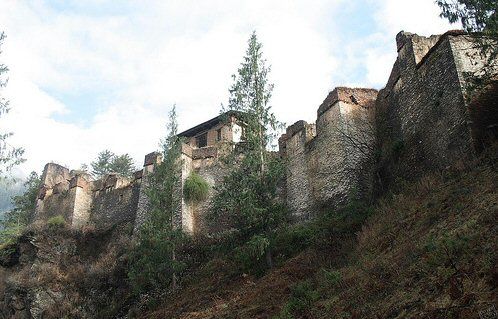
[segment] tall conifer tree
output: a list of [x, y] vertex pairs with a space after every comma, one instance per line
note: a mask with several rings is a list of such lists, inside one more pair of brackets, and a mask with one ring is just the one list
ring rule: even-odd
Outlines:
[[176, 106], [173, 107], [169, 114], [169, 121], [167, 125], [168, 133], [167, 137], [161, 141], [163, 161], [155, 167], [153, 174], [148, 181], [146, 192], [149, 202], [149, 213], [147, 218], [138, 233], [138, 243], [132, 255], [129, 277], [136, 293], [152, 290], [158, 290], [169, 285], [175, 290], [177, 286], [177, 275], [183, 267], [183, 263], [176, 256], [177, 247], [184, 240], [181, 225], [176, 219], [181, 205], [179, 198], [180, 186], [181, 154], [181, 141], [177, 134], [177, 123]]
[[222, 110], [234, 113], [243, 128], [243, 143], [233, 148], [233, 152], [228, 161], [230, 172], [216, 189], [216, 194], [214, 198], [212, 208], [215, 215], [223, 214], [231, 217], [235, 227], [241, 231], [243, 237], [247, 239], [248, 247], [252, 248], [252, 255], [256, 259], [266, 256], [267, 267], [272, 267], [271, 245], [273, 232], [284, 218], [284, 211], [276, 199], [277, 195], [277, 187], [283, 173], [283, 168], [280, 161], [269, 152], [278, 130], [283, 125], [277, 121], [272, 111], [270, 101], [273, 89], [268, 77], [270, 70], [263, 56], [262, 45], [258, 40], [254, 31], [249, 39], [246, 53], [236, 75], [233, 75], [233, 83], [229, 90], [230, 95], [228, 106]]

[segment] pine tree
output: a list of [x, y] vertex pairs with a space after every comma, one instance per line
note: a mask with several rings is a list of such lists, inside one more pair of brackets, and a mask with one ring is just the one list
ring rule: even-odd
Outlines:
[[116, 173], [126, 177], [132, 176], [135, 170], [135, 167], [133, 163], [133, 159], [127, 154], [119, 155], [114, 154], [111, 150], [103, 150], [97, 155], [97, 159], [91, 163], [92, 171], [92, 175], [96, 178], [100, 178], [107, 174], [112, 173]]
[[97, 155], [97, 159], [91, 163], [93, 177], [99, 178], [109, 173], [110, 171], [110, 165], [112, 160], [115, 156], [115, 154], [109, 150], [103, 150]]
[[248, 42], [248, 48], [236, 76], [233, 74], [233, 83], [229, 90], [230, 94], [228, 106], [222, 110], [236, 113], [238, 120], [244, 128], [243, 144], [233, 148], [232, 156], [228, 156], [228, 161], [230, 173], [217, 188], [212, 207], [214, 218], [220, 214], [231, 216], [236, 228], [240, 230], [242, 237], [246, 238], [250, 253], [257, 261], [265, 255], [268, 268], [272, 266], [271, 246], [274, 231], [285, 218], [284, 210], [277, 200], [277, 186], [283, 174], [283, 165], [276, 156], [272, 156], [269, 150], [276, 137], [277, 130], [282, 127], [271, 110], [270, 99], [272, 95], [273, 87], [268, 78], [270, 67], [266, 67], [266, 61], [263, 57], [262, 45], [258, 40], [254, 31]]
[[128, 155], [130, 154], [122, 154], [124, 155], [114, 156], [111, 161], [109, 167], [110, 172], [118, 173], [119, 174], [123, 176], [130, 177], [134, 173], [135, 169], [135, 167], [133, 163], [133, 159]]
[[[13, 134], [10, 132], [0, 132], [0, 178], [4, 178], [6, 173], [13, 167], [19, 164], [25, 160], [22, 157], [25, 151], [21, 148], [14, 147], [7, 142], [7, 139]], [[9, 112], [9, 101], [0, 95], [0, 116], [1, 116]], [[3, 79], [2, 76], [8, 71], [8, 67], [4, 64], [0, 62], [0, 89], [7, 85], [7, 79]], [[1, 47], [6, 36], [5, 36], [4, 32], [0, 32], [0, 55], [2, 52]]]
[[477, 32], [482, 32], [486, 35], [494, 36], [498, 36], [498, 17], [496, 11], [498, 7], [496, 0], [438, 0], [436, 2], [442, 11], [441, 16], [447, 19], [452, 23], [459, 21], [462, 23], [464, 30], [470, 33]]
[[168, 135], [162, 142], [163, 154], [163, 162], [156, 166], [147, 187], [146, 193], [149, 200], [149, 216], [138, 232], [138, 243], [132, 255], [131, 266], [128, 275], [136, 293], [150, 290], [154, 291], [171, 285], [172, 289], [177, 289], [177, 275], [183, 267], [183, 263], [176, 256], [177, 247], [181, 244], [184, 238], [180, 224], [174, 220], [180, 208], [179, 190], [181, 163], [181, 141], [177, 134], [177, 125], [176, 106], [173, 107], [169, 114]]

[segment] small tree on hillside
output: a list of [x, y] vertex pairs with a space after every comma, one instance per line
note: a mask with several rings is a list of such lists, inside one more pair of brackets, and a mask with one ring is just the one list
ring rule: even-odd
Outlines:
[[[24, 161], [22, 158], [24, 151], [22, 148], [18, 148], [14, 147], [7, 142], [7, 139], [13, 134], [10, 132], [0, 132], [0, 178], [5, 177], [5, 173], [9, 171], [12, 167]], [[8, 71], [8, 67], [4, 64], [0, 62], [0, 89], [6, 86], [8, 80], [3, 78], [3, 75]], [[9, 101], [0, 95], [0, 117], [9, 111]], [[1, 48], [6, 35], [2, 32], [0, 34], [0, 54], [2, 53]]]
[[163, 162], [156, 167], [153, 174], [150, 178], [146, 193], [149, 200], [149, 215], [139, 231], [138, 236], [138, 243], [132, 254], [129, 278], [136, 293], [164, 288], [171, 284], [173, 290], [177, 288], [177, 275], [183, 267], [183, 263], [177, 260], [176, 249], [183, 239], [182, 227], [174, 220], [180, 205], [179, 197], [181, 190], [180, 186], [181, 154], [181, 141], [177, 134], [177, 125], [176, 106], [174, 106], [169, 114], [168, 135], [162, 142], [163, 154]]
[[229, 90], [230, 95], [228, 106], [222, 110], [234, 112], [244, 128], [243, 144], [235, 148], [228, 160], [230, 173], [217, 188], [212, 207], [215, 216], [221, 214], [231, 217], [237, 228], [248, 241], [250, 247], [254, 247], [253, 254], [257, 260], [265, 255], [268, 267], [272, 267], [271, 243], [274, 231], [284, 218], [283, 210], [276, 200], [278, 183], [283, 175], [283, 167], [277, 157], [270, 154], [269, 149], [276, 136], [276, 131], [283, 125], [277, 121], [269, 103], [272, 94], [273, 86], [268, 79], [270, 69], [263, 58], [262, 45], [258, 40], [254, 31], [248, 42], [248, 48], [238, 71], [237, 75], [233, 75], [233, 83]]

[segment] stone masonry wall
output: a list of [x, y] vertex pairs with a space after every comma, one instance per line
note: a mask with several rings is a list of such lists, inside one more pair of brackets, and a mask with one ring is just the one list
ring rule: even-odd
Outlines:
[[149, 207], [149, 200], [146, 193], [146, 190], [149, 185], [149, 180], [151, 177], [154, 170], [154, 166], [160, 163], [162, 159], [161, 154], [157, 152], [153, 152], [146, 155], [145, 157], [143, 170], [136, 176], [136, 180], [140, 180], [140, 186], [138, 192], [138, 198], [137, 203], [136, 214], [133, 233], [136, 234], [140, 228], [147, 219]]
[[138, 200], [141, 187], [141, 174], [136, 175], [134, 179], [130, 180], [115, 174], [110, 174], [99, 180], [92, 180], [88, 174], [70, 171], [66, 168], [56, 164], [47, 164], [42, 175], [42, 186], [38, 196], [34, 220], [45, 220], [57, 215], [62, 215], [70, 226], [77, 229], [90, 225], [98, 228], [107, 227], [123, 222], [135, 222], [138, 207]]
[[386, 188], [397, 179], [413, 179], [430, 170], [445, 168], [456, 160], [465, 160], [474, 156], [475, 152], [471, 131], [471, 119], [464, 93], [462, 74], [472, 69], [472, 64], [466, 56], [462, 47], [469, 46], [469, 38], [460, 32], [450, 32], [442, 36], [427, 38], [402, 32], [397, 36], [398, 56], [386, 88], [380, 91], [376, 104], [379, 144], [383, 183], [382, 187]]
[[[371, 153], [374, 140], [371, 132], [367, 130], [371, 123], [369, 113], [377, 95], [377, 90], [365, 89], [336, 88], [328, 96], [319, 108], [316, 126], [300, 120], [288, 128], [285, 136], [280, 139], [280, 152], [286, 159], [287, 165], [286, 184], [287, 204], [296, 220], [308, 219], [323, 207], [336, 207], [342, 205], [356, 193], [364, 193], [370, 191], [369, 185], [363, 185], [362, 181], [369, 178], [360, 178], [369, 171], [363, 166], [365, 158]], [[359, 151], [350, 142], [356, 140], [363, 143], [368, 147], [364, 151], [366, 155]]]
[[218, 149], [214, 147], [209, 147], [198, 149], [191, 149], [189, 145], [183, 145], [182, 160], [183, 165], [182, 172], [182, 182], [181, 186], [182, 190], [185, 181], [192, 172], [199, 174], [210, 186], [208, 198], [202, 202], [198, 203], [187, 202], [182, 195], [182, 227], [186, 232], [191, 234], [196, 233], [210, 233], [222, 230], [226, 226], [221, 220], [214, 223], [210, 221], [208, 216], [211, 200], [214, 193], [215, 186], [221, 182], [226, 173], [222, 165], [218, 159]]
[[42, 220], [46, 220], [57, 215], [61, 215], [65, 217], [66, 220], [71, 221], [74, 208], [75, 196], [75, 192], [70, 192], [70, 182], [73, 177], [68, 169], [55, 163], [49, 163], [45, 165], [43, 173], [41, 177], [41, 186], [37, 198], [34, 219], [35, 221]]
[[[315, 126], [304, 121], [299, 121], [287, 128], [285, 140], [281, 140], [280, 145], [281, 153], [284, 153], [287, 160], [286, 187], [287, 204], [289, 208], [293, 213], [296, 219], [307, 219], [312, 212], [314, 203], [312, 197], [312, 184], [308, 170], [308, 157], [306, 153], [306, 144], [314, 138], [315, 134]], [[285, 146], [285, 151], [282, 150]]]
[[121, 222], [134, 222], [136, 218], [140, 188], [141, 183], [137, 182], [128, 185], [124, 187], [100, 190], [93, 199], [90, 220], [93, 223], [102, 227], [108, 227]]
[[69, 191], [74, 199], [73, 210], [71, 221], [71, 226], [75, 228], [80, 228], [84, 226], [88, 223], [90, 217], [90, 213], [92, 202], [92, 188], [88, 181], [84, 177], [80, 176], [75, 176], [70, 183], [70, 189]]

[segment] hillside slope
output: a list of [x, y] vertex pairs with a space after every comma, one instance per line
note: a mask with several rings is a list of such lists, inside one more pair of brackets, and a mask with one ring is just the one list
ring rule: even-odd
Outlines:
[[156, 310], [138, 316], [144, 318], [479, 318], [497, 309], [498, 260], [498, 225], [498, 177], [495, 158], [488, 157], [475, 163], [460, 163], [458, 167], [440, 173], [428, 175], [417, 182], [403, 185], [400, 191], [385, 198], [376, 205], [374, 214], [357, 233], [352, 245], [337, 242], [311, 246], [260, 278], [235, 272], [228, 261], [220, 259], [212, 260], [188, 281], [184, 289], [168, 296]]
[[338, 212], [325, 212], [313, 222], [283, 228], [275, 240], [274, 250], [275, 266], [272, 270], [263, 272], [252, 264], [248, 267], [235, 258], [238, 247], [232, 242], [229, 248], [220, 249], [220, 243], [197, 239], [190, 245], [190, 268], [182, 276], [182, 288], [172, 292], [164, 290], [162, 298], [152, 294], [134, 297], [127, 280], [127, 265], [130, 248], [131, 225], [121, 225], [112, 229], [75, 231], [58, 224], [49, 224], [38, 227], [33, 226], [9, 249], [3, 248], [0, 261], [0, 318], [179, 318], [183, 319], [220, 318], [444, 318], [495, 318], [493, 311], [498, 308], [498, 225], [498, 177], [496, 152], [489, 152], [495, 156], [488, 156], [474, 163], [462, 163], [443, 172], [427, 175], [416, 182], [398, 184], [400, 189], [383, 198], [372, 209], [354, 205], [342, 215]]
[[96, 231], [91, 229], [80, 231], [72, 230], [62, 224], [51, 224], [45, 225], [33, 225], [15, 242], [0, 250], [0, 318], [112, 318], [127, 299], [129, 289], [126, 284], [126, 270], [122, 259], [129, 246], [129, 239], [132, 225], [122, 225], [105, 230]]

